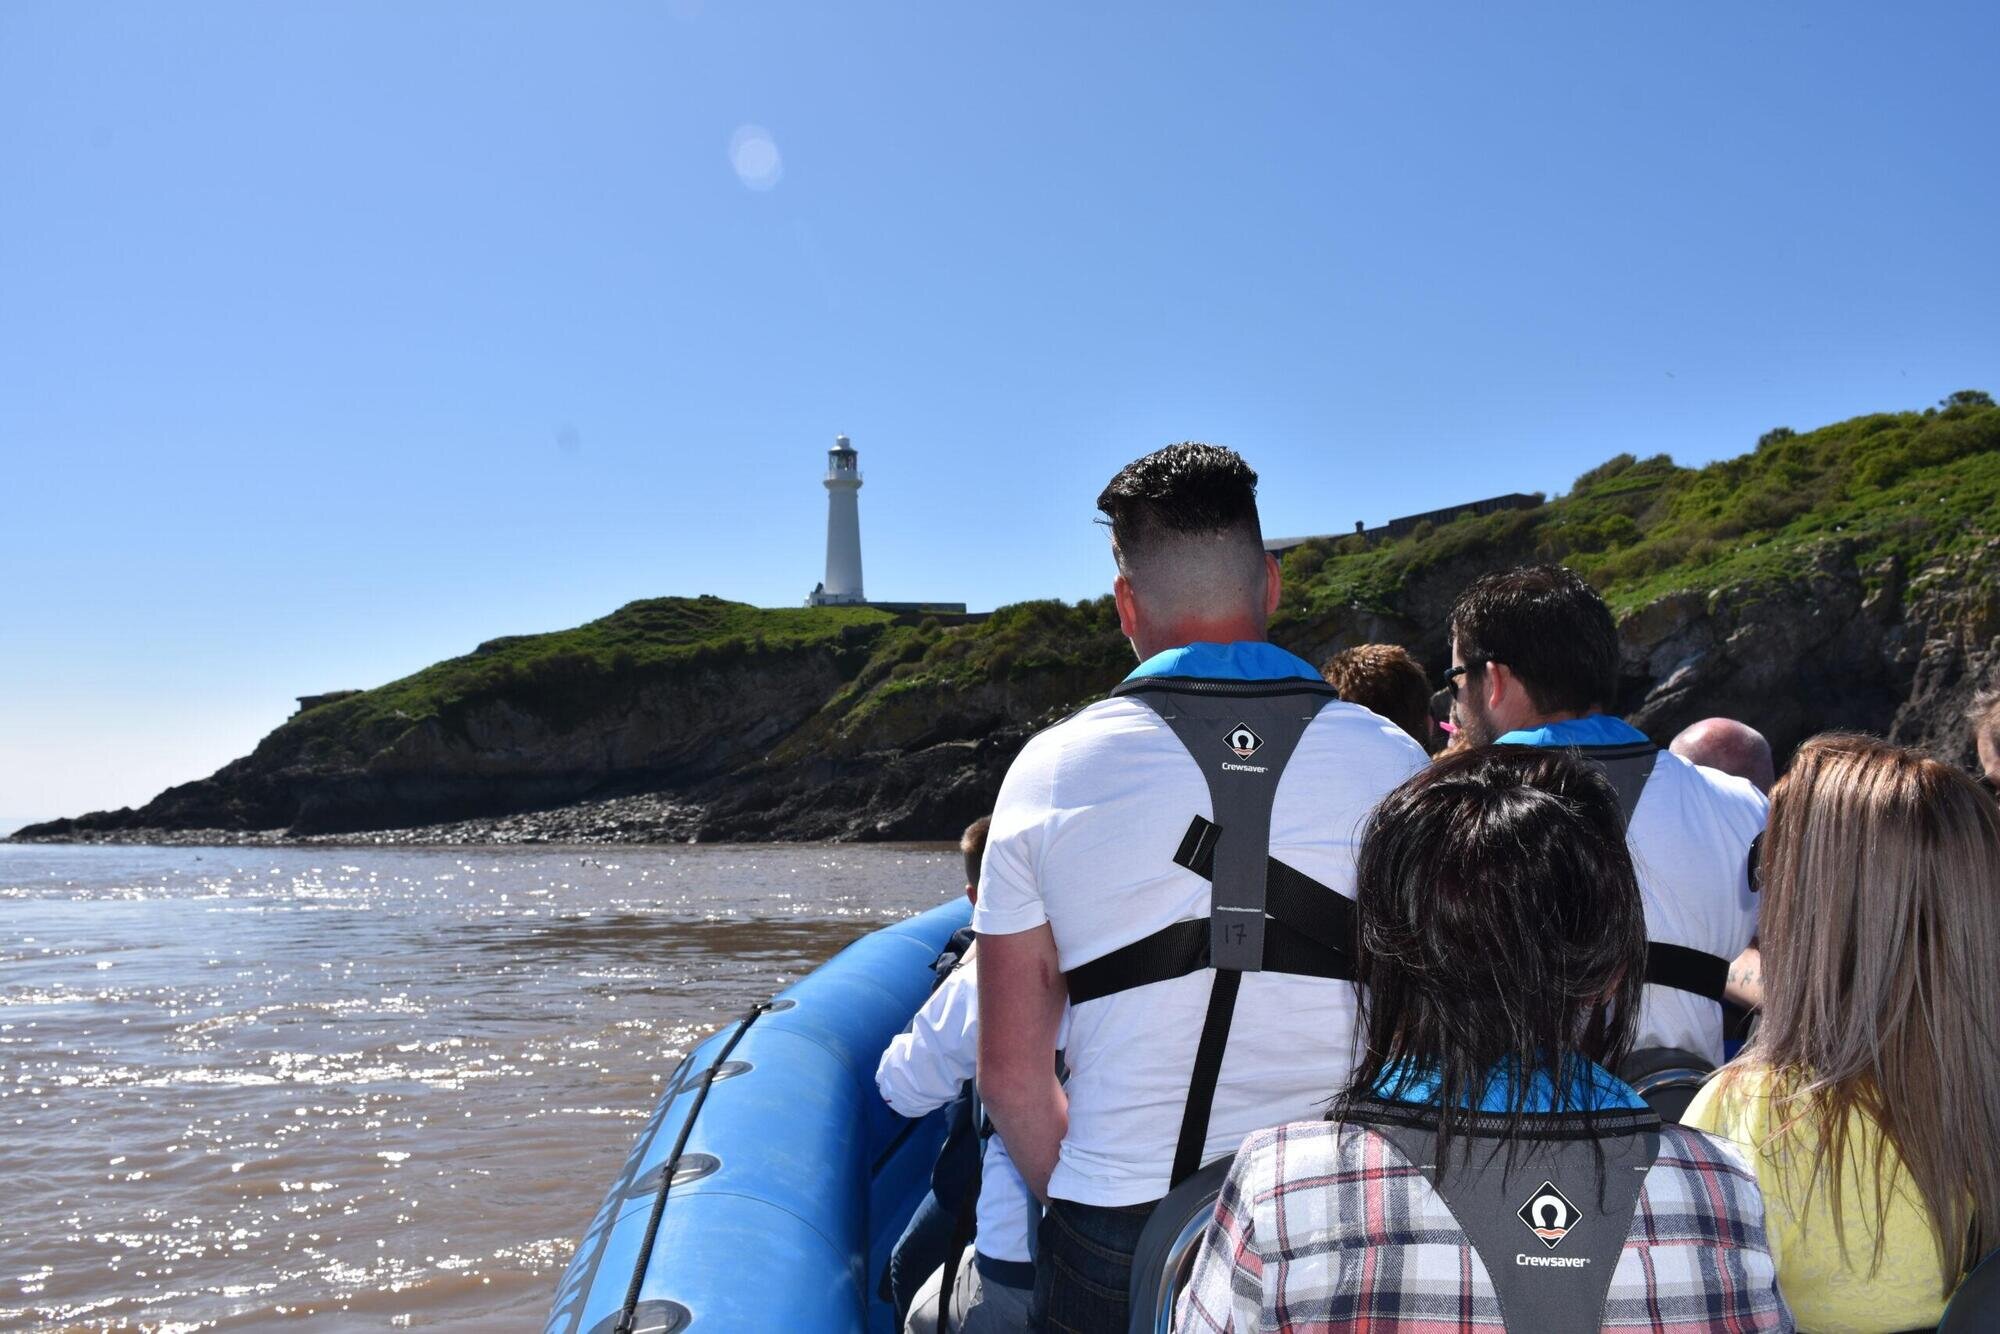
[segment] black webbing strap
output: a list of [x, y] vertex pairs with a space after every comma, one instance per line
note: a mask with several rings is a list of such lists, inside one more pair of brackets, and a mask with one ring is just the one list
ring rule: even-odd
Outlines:
[[1193, 871], [1204, 879], [1212, 878], [1215, 848], [1220, 827], [1198, 814], [1193, 819], [1173, 857], [1175, 863]]
[[[1335, 974], [1317, 973], [1322, 976], [1352, 977], [1351, 953], [1355, 926], [1353, 901], [1275, 858], [1269, 863], [1266, 912], [1278, 923], [1338, 955], [1345, 972]], [[1266, 967], [1290, 972], [1271, 962], [1268, 948]]]
[[1182, 920], [1067, 972], [1066, 981], [1070, 1002], [1074, 1005], [1142, 986], [1191, 974], [1210, 966], [1210, 935], [1208, 918]]
[[[1186, 919], [1068, 971], [1066, 981], [1069, 1003], [1076, 1005], [1143, 986], [1188, 975], [1211, 967], [1207, 919]], [[1274, 918], [1266, 922], [1263, 971], [1339, 980], [1353, 980], [1352, 958], [1345, 949], [1295, 929], [1292, 923]]]
[[[976, 1209], [982, 1185], [984, 1141], [982, 1134], [974, 1161], [974, 1170], [956, 1210], [946, 1256], [942, 1268], [939, 1296], [937, 1328], [940, 1334], [961, 1327], [951, 1316], [951, 1305], [963, 1252], [976, 1236]], [[982, 1117], [975, 1105], [975, 1123]], [[964, 1312], [957, 1318], [962, 1321]]]
[[1719, 1002], [1723, 999], [1730, 961], [1697, 949], [1661, 942], [1649, 942], [1647, 948], [1646, 982], [1692, 993]]
[[[1350, 945], [1353, 927], [1353, 901], [1273, 857], [1268, 862], [1263, 970], [1342, 980], [1353, 977]], [[1068, 971], [1066, 980], [1070, 1003], [1079, 1004], [1138, 987], [1185, 976], [1211, 966], [1208, 919], [1185, 919]], [[1195, 815], [1173, 860], [1206, 879], [1211, 876], [1218, 825]]]
[[1216, 970], [1194, 1062], [1189, 1092], [1177, 1141], [1170, 1184], [1177, 1186], [1201, 1168], [1212, 1105], [1242, 977], [1237, 970]]

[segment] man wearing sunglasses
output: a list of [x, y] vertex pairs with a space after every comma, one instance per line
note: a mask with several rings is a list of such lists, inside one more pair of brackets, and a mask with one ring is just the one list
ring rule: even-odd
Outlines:
[[1607, 710], [1616, 703], [1621, 655], [1610, 609], [1587, 583], [1567, 568], [1542, 564], [1483, 576], [1463, 592], [1451, 612], [1452, 665], [1445, 677], [1458, 736], [1468, 745], [1515, 744], [1565, 748], [1598, 766], [1619, 792], [1651, 941], [1648, 976], [1634, 1048], [1639, 1052], [1681, 1052], [1718, 1065], [1724, 1056], [1722, 1000], [1730, 966], [1756, 935], [1757, 903], [1748, 872], [1751, 845], [1765, 825], [1767, 800], [1750, 782], [1693, 764], [1663, 749]]

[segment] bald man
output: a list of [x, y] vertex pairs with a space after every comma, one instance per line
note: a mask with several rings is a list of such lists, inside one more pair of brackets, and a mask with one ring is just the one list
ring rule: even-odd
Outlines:
[[[1668, 746], [1671, 752], [1695, 764], [1750, 781], [1759, 791], [1768, 795], [1776, 780], [1771, 749], [1765, 737], [1755, 729], [1733, 719], [1714, 717], [1699, 721], [1680, 732]], [[1724, 994], [1731, 1002], [1750, 1010], [1762, 1005], [1761, 955], [1755, 941], [1732, 962], [1727, 975]]]
[[1767, 739], [1755, 729], [1733, 719], [1713, 717], [1698, 722], [1681, 731], [1670, 744], [1668, 750], [1692, 763], [1747, 780], [1767, 796], [1776, 780], [1772, 752]]
[[1977, 692], [1968, 708], [1966, 718], [1971, 727], [1977, 761], [1982, 779], [1989, 791], [2000, 797], [2000, 684]]

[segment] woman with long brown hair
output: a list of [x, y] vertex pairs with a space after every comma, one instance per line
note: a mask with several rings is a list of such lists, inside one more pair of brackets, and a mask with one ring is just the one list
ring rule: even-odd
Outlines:
[[1860, 736], [1833, 734], [1808, 740], [1775, 790], [1761, 856], [1764, 1001], [1761, 1025], [1745, 1052], [1702, 1090], [1684, 1120], [1737, 1141], [1750, 1151], [1766, 1200], [1781, 1286], [1803, 1330], [1892, 1331], [1933, 1323], [1965, 1271], [2000, 1242], [2000, 809], [1969, 777], [1918, 752]]

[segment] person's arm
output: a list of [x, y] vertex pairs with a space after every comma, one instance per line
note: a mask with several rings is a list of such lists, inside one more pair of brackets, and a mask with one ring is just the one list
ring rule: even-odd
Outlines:
[[956, 1098], [966, 1080], [974, 1076], [978, 1019], [976, 1004], [976, 973], [963, 963], [939, 988], [914, 1018], [910, 1030], [893, 1038], [879, 1061], [876, 1076], [878, 1091], [893, 1110], [905, 1117], [920, 1117]]
[[1045, 924], [1018, 933], [981, 936], [978, 982], [981, 1020], [978, 1047], [978, 1083], [983, 1106], [1027, 1185], [1044, 1202], [1067, 1125], [1067, 1099], [1055, 1073], [1056, 1041], [1068, 995], [1051, 929]]
[[1725, 985], [1725, 997], [1730, 1001], [1747, 1009], [1760, 1009], [1763, 999], [1763, 988], [1760, 951], [1754, 943], [1729, 964]]

